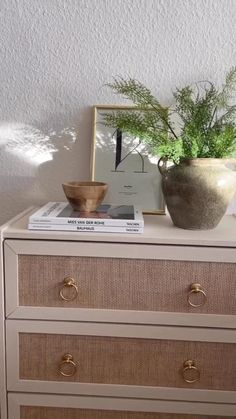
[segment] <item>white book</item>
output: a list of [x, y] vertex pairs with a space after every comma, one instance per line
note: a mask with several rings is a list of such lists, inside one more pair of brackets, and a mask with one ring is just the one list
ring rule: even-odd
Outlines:
[[34, 213], [29, 216], [29, 224], [47, 224], [55, 226], [57, 225], [80, 226], [112, 227], [130, 227], [139, 228], [144, 226], [144, 221], [141, 208], [139, 208], [133, 205], [116, 205], [104, 204], [100, 205], [96, 211], [91, 213], [87, 213], [74, 210], [68, 202], [49, 202]]
[[82, 226], [78, 225], [59, 224], [53, 225], [55, 224], [45, 224], [39, 223], [35, 224], [33, 223], [29, 223], [28, 225], [28, 229], [31, 230], [39, 230], [58, 231], [89, 232], [112, 233], [129, 233], [133, 234], [138, 233], [143, 233], [143, 227], [139, 227], [113, 226], [106, 226], [100, 227], [91, 225], [86, 226], [86, 225]]

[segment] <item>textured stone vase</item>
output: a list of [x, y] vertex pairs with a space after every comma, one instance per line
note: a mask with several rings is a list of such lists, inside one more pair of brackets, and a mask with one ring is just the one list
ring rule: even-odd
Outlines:
[[236, 191], [236, 173], [226, 166], [229, 160], [205, 158], [200, 159], [187, 159], [183, 161], [178, 165], [168, 166], [159, 164], [159, 169], [162, 176], [162, 187], [163, 193], [169, 213], [175, 226], [185, 229], [200, 230], [212, 229], [216, 227], [225, 213]]

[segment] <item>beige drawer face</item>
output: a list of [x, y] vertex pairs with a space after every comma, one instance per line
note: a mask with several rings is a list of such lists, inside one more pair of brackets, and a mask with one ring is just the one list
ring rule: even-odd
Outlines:
[[[82, 409], [59, 408], [43, 407], [34, 407], [22, 406], [20, 410], [20, 419], [209, 419], [219, 419], [219, 416], [198, 415], [176, 414], [160, 413], [140, 412], [130, 412], [110, 410]], [[222, 419], [230, 418], [225, 416], [221, 416]]]
[[183, 402], [156, 400], [150, 400], [139, 398], [125, 398], [114, 397], [72, 396], [47, 394], [14, 393], [8, 393], [9, 409], [9, 419], [209, 419], [226, 419], [235, 418], [236, 404], [231, 404], [188, 402]]
[[[223, 343], [165, 340], [119, 337], [81, 336], [52, 334], [19, 333], [19, 340], [19, 369], [20, 379], [87, 383], [118, 384], [166, 387], [193, 388], [221, 390], [236, 390], [236, 344]], [[183, 363], [188, 360], [195, 360], [195, 369], [185, 365], [185, 379], [198, 381], [189, 384], [183, 380]], [[62, 357], [67, 354], [71, 354], [71, 360], [67, 359]], [[69, 377], [63, 376], [62, 373], [72, 375]], [[40, 368], [35, 367], [40, 364]]]
[[[53, 256], [19, 255], [18, 259], [19, 293], [19, 306], [51, 307], [70, 307], [128, 310], [159, 311], [194, 313], [236, 314], [236, 265], [232, 263], [203, 262], [187, 261], [124, 259], [120, 258]], [[65, 285], [64, 281], [68, 276], [74, 279], [74, 285]], [[190, 288], [192, 284], [200, 284], [202, 288], [196, 292]], [[72, 301], [64, 301], [63, 297], [67, 298]], [[198, 306], [193, 308], [190, 303]]]

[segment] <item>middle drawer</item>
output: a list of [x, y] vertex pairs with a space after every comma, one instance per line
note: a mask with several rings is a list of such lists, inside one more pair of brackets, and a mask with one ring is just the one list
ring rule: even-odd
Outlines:
[[[19, 379], [55, 381], [77, 381], [81, 383], [121, 384], [132, 385], [171, 387], [178, 387], [210, 389], [236, 390], [236, 345], [232, 344], [205, 342], [196, 342], [119, 337], [89, 336], [75, 336], [23, 333], [19, 334], [19, 358], [20, 364]], [[227, 381], [221, 378], [227, 376]]]
[[[96, 392], [107, 391], [107, 385], [115, 391], [115, 396], [127, 396], [124, 387], [129, 387], [130, 395], [135, 396], [135, 387], [140, 385], [148, 397], [154, 396], [152, 392], [148, 394], [148, 387], [153, 388], [162, 387], [236, 391], [236, 337], [233, 331], [221, 331], [198, 329], [149, 326], [80, 324], [41, 322], [14, 321], [10, 320], [7, 325], [8, 368], [9, 374], [8, 378], [9, 390], [39, 391], [42, 382], [41, 389], [45, 389], [45, 383], [48, 382], [48, 390], [55, 391], [56, 387], [65, 389], [68, 384], [70, 391], [80, 392], [86, 389], [87, 384], [93, 385], [92, 390]], [[13, 364], [17, 358], [17, 365]], [[76, 383], [77, 387], [72, 385]]]

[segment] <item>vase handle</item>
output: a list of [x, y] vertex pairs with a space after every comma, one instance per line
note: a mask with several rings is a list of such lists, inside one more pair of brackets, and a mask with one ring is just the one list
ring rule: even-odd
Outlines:
[[158, 163], [157, 163], [160, 174], [163, 175], [166, 173], [167, 169], [167, 159], [163, 157], [161, 157], [158, 161]]

